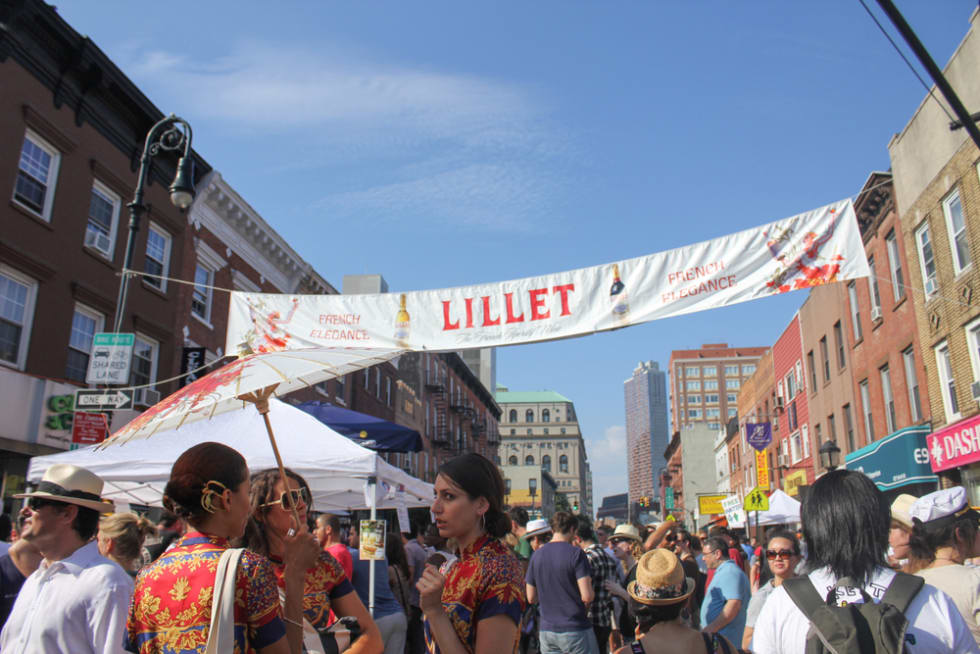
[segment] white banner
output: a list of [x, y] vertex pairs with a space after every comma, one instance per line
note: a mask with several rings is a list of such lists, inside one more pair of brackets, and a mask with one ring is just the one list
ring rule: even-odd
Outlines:
[[290, 295], [234, 292], [231, 299], [226, 351], [232, 353], [347, 346], [418, 350], [451, 350], [508, 345], [573, 337], [709, 309], [827, 283], [868, 276], [869, 269], [851, 200], [844, 201], [753, 229], [669, 251], [573, 271], [490, 284], [403, 293], [356, 295]]

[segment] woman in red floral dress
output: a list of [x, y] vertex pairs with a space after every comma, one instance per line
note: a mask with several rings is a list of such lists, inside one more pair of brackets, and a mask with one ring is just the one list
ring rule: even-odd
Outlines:
[[503, 654], [517, 651], [519, 636], [518, 627], [524, 607], [523, 580], [519, 560], [499, 539], [510, 530], [510, 519], [503, 511], [504, 482], [496, 466], [482, 455], [470, 453], [454, 458], [440, 468], [435, 483], [436, 496], [431, 507], [441, 537], [455, 539], [459, 546], [458, 560], [440, 570], [429, 564], [418, 582], [427, 649], [432, 654]]
[[[336, 616], [350, 616], [357, 619], [361, 629], [360, 636], [344, 654], [380, 654], [384, 648], [380, 631], [352, 586], [339, 562], [327, 551], [320, 551], [316, 562], [306, 572], [303, 600], [303, 617], [320, 632], [331, 625], [331, 609]], [[287, 570], [283, 562], [284, 544], [290, 529], [294, 527], [294, 518], [288, 507], [285, 490], [278, 470], [265, 470], [252, 475], [250, 496], [251, 516], [242, 543], [251, 550], [270, 559], [280, 587], [285, 589], [285, 575]], [[304, 478], [286, 468], [286, 476], [300, 522], [306, 528], [308, 511], [312, 506], [310, 489]]]
[[[164, 505], [190, 524], [190, 531], [139, 574], [127, 624], [127, 650], [144, 654], [204, 652], [210, 631], [213, 588], [219, 559], [231, 540], [242, 536], [249, 514], [249, 477], [245, 460], [237, 451], [222, 444], [207, 442], [195, 446], [184, 452], [175, 463], [164, 492]], [[305, 570], [314, 564], [319, 550], [309, 533], [300, 533], [286, 539], [286, 612], [281, 609], [275, 572], [267, 559], [251, 552], [243, 552], [237, 568], [234, 614], [235, 653], [287, 654], [300, 652], [302, 638], [302, 594]]]

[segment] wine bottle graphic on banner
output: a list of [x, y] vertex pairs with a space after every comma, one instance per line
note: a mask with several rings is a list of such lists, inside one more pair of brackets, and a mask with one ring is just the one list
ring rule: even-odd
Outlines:
[[410, 330], [410, 317], [406, 307], [406, 294], [400, 294], [400, 307], [396, 315], [395, 322], [395, 328], [394, 337], [400, 346], [404, 347], [408, 347], [408, 341]]
[[613, 264], [613, 274], [614, 278], [610, 292], [610, 298], [613, 315], [621, 318], [626, 316], [629, 310], [629, 304], [628, 295], [624, 283], [620, 280], [619, 264]]

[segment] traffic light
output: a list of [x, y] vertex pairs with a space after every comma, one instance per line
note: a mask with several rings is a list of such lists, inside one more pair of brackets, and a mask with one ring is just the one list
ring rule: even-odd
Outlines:
[[572, 507], [574, 513], [578, 513], [579, 509], [579, 506], [577, 502], [575, 502]]

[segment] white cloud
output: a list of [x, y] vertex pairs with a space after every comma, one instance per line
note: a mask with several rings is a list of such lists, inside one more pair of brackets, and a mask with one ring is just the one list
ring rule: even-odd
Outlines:
[[604, 496], [623, 493], [628, 491], [626, 437], [625, 427], [621, 425], [605, 427], [602, 438], [587, 440], [587, 451], [593, 476], [594, 508], [598, 509]]

